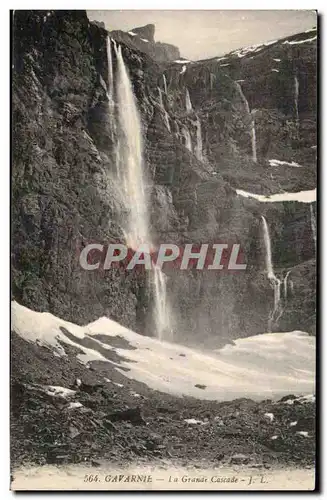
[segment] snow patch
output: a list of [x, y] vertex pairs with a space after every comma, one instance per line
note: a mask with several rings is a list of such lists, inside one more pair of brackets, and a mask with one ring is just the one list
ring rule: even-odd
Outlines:
[[292, 167], [302, 167], [301, 165], [297, 163], [292, 161], [292, 162], [283, 161], [274, 159], [270, 159], [269, 162], [270, 165], [273, 166], [279, 166], [284, 165]]
[[245, 56], [250, 53], [255, 52], [261, 51], [263, 48], [277, 42], [277, 40], [273, 40], [264, 43], [256, 44], [236, 50], [230, 53], [233, 55], [237, 55], [240, 59], [241, 58]]
[[16, 332], [21, 337], [28, 341], [32, 342], [45, 347], [52, 348], [57, 355], [61, 357], [67, 356], [65, 350], [60, 343], [61, 342], [79, 349], [83, 353], [77, 355], [77, 359], [84, 363], [97, 360], [109, 361], [96, 350], [83, 347], [77, 342], [72, 341], [62, 332], [61, 328], [65, 329], [78, 340], [84, 338], [88, 327], [81, 327], [73, 323], [61, 319], [47, 312], [35, 312], [13, 301], [11, 307], [12, 330]]
[[177, 60], [173, 61], [174, 63], [181, 64], [187, 64], [191, 62], [192, 61], [186, 60]]
[[308, 395], [302, 396], [298, 398], [297, 399], [298, 402], [303, 403], [315, 403], [315, 396], [314, 394], [310, 394]]
[[274, 418], [274, 414], [272, 413], [265, 413], [264, 416], [271, 422], [273, 422]]
[[137, 36], [137, 34], [132, 31], [129, 31], [128, 34], [132, 36]]
[[313, 31], [317, 31], [317, 27], [312, 27], [314, 28], [311, 28], [303, 32], [308, 33]]
[[199, 424], [201, 425], [205, 425], [206, 422], [192, 418], [190, 419], [184, 419], [185, 422], [191, 425], [195, 425]]
[[83, 405], [79, 402], [73, 402], [69, 404], [68, 408], [69, 410], [73, 409], [77, 409], [83, 407]]
[[272, 59], [276, 62], [280, 62], [282, 60], [278, 58], [274, 58]]
[[273, 72], [278, 72], [279, 74], [279, 70], [274, 68], [270, 70]]
[[309, 437], [309, 435], [308, 431], [297, 431], [296, 434], [307, 438]]
[[187, 66], [185, 65], [183, 65], [182, 70], [181, 69], [180, 74], [184, 74], [186, 72]]
[[311, 203], [316, 201], [316, 189], [305, 191], [295, 192], [289, 193], [287, 192], [274, 194], [266, 196], [267, 195], [262, 195], [251, 193], [245, 191], [240, 189], [236, 189], [236, 193], [246, 198], [252, 198], [257, 200], [261, 202], [272, 202], [270, 203], [279, 202], [288, 202], [295, 201], [305, 203]]
[[51, 396], [68, 398], [74, 396], [76, 393], [76, 391], [66, 388], [59, 386], [44, 386], [44, 392], [49, 395]]
[[286, 40], [283, 44], [296, 45], [306, 43], [308, 43], [317, 39], [317, 36], [315, 36], [313, 37], [308, 39], [296, 41], [290, 41]]
[[149, 40], [142, 38], [140, 38], [141, 40], [147, 43], [149, 43]]
[[309, 394], [307, 395], [298, 397], [294, 399], [289, 399], [285, 401], [284, 400], [284, 404], [293, 405], [294, 403], [295, 402], [303, 404], [304, 403], [315, 403], [315, 395], [313, 394]]
[[124, 387], [124, 385], [120, 383], [114, 382], [113, 383], [113, 384], [120, 388]]

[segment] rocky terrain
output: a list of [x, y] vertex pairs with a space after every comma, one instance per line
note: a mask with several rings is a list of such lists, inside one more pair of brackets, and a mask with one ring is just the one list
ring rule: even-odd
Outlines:
[[259, 402], [244, 398], [228, 402], [204, 401], [188, 397], [180, 398], [154, 391], [144, 385], [121, 375], [111, 365], [96, 362], [88, 368], [73, 360], [73, 352], [65, 345], [69, 358], [58, 358], [47, 348], [26, 342], [14, 333], [12, 337], [11, 455], [13, 470], [24, 464], [59, 464], [84, 463], [95, 466], [104, 461], [117, 464], [159, 460], [163, 463], [202, 467], [212, 465], [248, 465], [262, 469], [280, 466], [313, 467], [315, 457], [315, 434], [314, 399], [287, 395], [278, 401], [266, 400]]

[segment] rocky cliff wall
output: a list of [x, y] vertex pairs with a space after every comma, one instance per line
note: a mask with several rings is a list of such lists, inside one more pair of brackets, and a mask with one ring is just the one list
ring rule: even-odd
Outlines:
[[150, 56], [155, 60], [159, 62], [164, 62], [178, 60], [180, 57], [179, 49], [174, 45], [161, 42], [157, 42], [154, 40], [155, 30], [155, 25], [149, 24], [142, 27], [134, 28], [130, 31], [126, 32], [119, 30], [109, 31], [110, 35], [116, 40], [125, 44]]

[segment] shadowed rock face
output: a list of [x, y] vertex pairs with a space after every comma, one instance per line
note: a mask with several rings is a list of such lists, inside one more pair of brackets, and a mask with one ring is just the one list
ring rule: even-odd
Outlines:
[[142, 27], [134, 28], [129, 32], [117, 30], [110, 32], [111, 36], [118, 41], [123, 43], [130, 47], [141, 51], [149, 55], [157, 62], [164, 62], [178, 60], [180, 57], [180, 53], [178, 48], [171, 44], [159, 42], [155, 42], [154, 38], [155, 30], [155, 25], [149, 24]]
[[[275, 331], [298, 329], [313, 332], [315, 327], [315, 251], [309, 203], [263, 203], [236, 195], [236, 188], [260, 194], [314, 189], [316, 182], [316, 40], [293, 45], [285, 42], [315, 38], [313, 33], [298, 34], [241, 57], [234, 53], [222, 58], [183, 64], [160, 59], [150, 26], [135, 30], [136, 37], [120, 31], [110, 33], [121, 45], [123, 56], [129, 70], [142, 119], [147, 174], [153, 182], [151, 193], [151, 232], [156, 243], [203, 243], [228, 242], [240, 243], [248, 266], [246, 271], [235, 273], [193, 270], [168, 272], [168, 291], [175, 321], [176, 340], [219, 346], [231, 339], [266, 331], [268, 315], [273, 303], [273, 291], [265, 273], [265, 255], [260, 217], [265, 215], [270, 231], [275, 274], [282, 278], [288, 270], [292, 286], [280, 320], [272, 327]], [[106, 31], [100, 26], [89, 21], [84, 11], [20, 11], [14, 16], [13, 93], [13, 152], [12, 189], [13, 203], [12, 264], [13, 296], [19, 302], [33, 309], [48, 311], [81, 325], [105, 315], [141, 333], [152, 335], [151, 296], [144, 273], [125, 272], [118, 268], [103, 272], [82, 270], [78, 260], [79, 250], [88, 243], [124, 241], [120, 223], [122, 210], [115, 178], [115, 153], [108, 113], [109, 108], [104, 84], [107, 80]], [[254, 116], [257, 144], [257, 163], [252, 158], [250, 130]], [[269, 164], [270, 159], [299, 163], [302, 168]], [[236, 82], [240, 85], [248, 104], [247, 110]], [[295, 76], [298, 81], [298, 98], [295, 106]], [[186, 110], [186, 90], [193, 109]], [[137, 40], [145, 35], [150, 39], [141, 46]], [[185, 129], [189, 133], [191, 148], [186, 144]], [[271, 71], [272, 63], [278, 64], [279, 72]], [[113, 54], [114, 73], [117, 62]]]
[[132, 32], [137, 34], [140, 37], [146, 39], [150, 42], [153, 42], [154, 44], [155, 25], [153, 24], [148, 24], [142, 27], [134, 28], [131, 30]]

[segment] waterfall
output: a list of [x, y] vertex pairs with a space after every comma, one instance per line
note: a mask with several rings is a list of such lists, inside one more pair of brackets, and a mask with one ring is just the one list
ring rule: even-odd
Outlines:
[[171, 340], [172, 330], [170, 324], [170, 312], [167, 306], [166, 287], [166, 277], [159, 267], [154, 265], [153, 271], [154, 275], [154, 286], [155, 302], [154, 315], [156, 330], [157, 338], [160, 340]]
[[237, 88], [245, 108], [247, 114], [250, 118], [251, 122], [250, 123], [251, 147], [252, 151], [252, 159], [256, 164], [257, 160], [256, 143], [256, 138], [255, 121], [254, 117], [250, 110], [249, 104], [242, 90], [241, 85], [237, 82], [235, 82]]
[[201, 123], [199, 118], [197, 115], [196, 126], [196, 136], [197, 140], [195, 152], [196, 158], [201, 161], [202, 161], [203, 157], [202, 148], [202, 140]]
[[159, 103], [161, 108], [164, 108], [162, 93], [161, 89], [159, 88], [161, 87], [157, 87], [159, 96]]
[[171, 132], [171, 129], [169, 120], [169, 116], [166, 110], [164, 110], [164, 119], [166, 127], [169, 132]]
[[210, 90], [214, 89], [213, 88], [213, 87], [215, 80], [215, 75], [211, 73], [210, 74]]
[[[110, 132], [112, 141], [116, 140], [115, 155], [116, 173], [119, 179], [120, 173], [120, 149], [119, 138], [117, 138], [117, 134], [116, 125], [114, 114], [115, 110], [114, 95], [114, 87], [113, 66], [112, 57], [111, 40], [109, 36], [107, 36], [107, 46], [106, 44], [107, 54], [108, 78], [107, 94], [109, 109], [109, 116]], [[115, 47], [116, 48], [115, 40], [112, 40]]]
[[113, 72], [112, 57], [111, 44], [111, 40], [109, 36], [107, 36], [107, 53], [108, 75], [108, 82], [107, 93], [109, 108], [109, 119], [111, 135], [111, 138], [114, 139], [115, 130], [114, 111], [114, 87]]
[[175, 122], [175, 132], [178, 139], [180, 135], [180, 127], [178, 122], [176, 120]]
[[168, 94], [167, 87], [167, 83], [165, 74], [163, 74], [163, 75], [164, 91], [166, 95]]
[[107, 54], [108, 74], [108, 93], [109, 103], [113, 103], [113, 90], [114, 86], [113, 81], [113, 71], [112, 58], [111, 45], [111, 41], [109, 36], [107, 36]]
[[142, 145], [142, 138], [141, 123], [136, 104], [136, 100], [133, 94], [132, 87], [123, 59], [120, 46], [116, 50], [118, 70], [117, 94], [120, 129], [122, 133], [122, 137], [120, 154], [121, 164], [124, 168], [122, 176], [125, 197], [124, 202], [125, 206], [129, 209], [129, 217], [128, 226], [126, 229], [126, 238], [128, 246], [132, 248], [136, 248], [143, 243], [149, 243], [148, 224], [148, 213], [143, 170]]
[[310, 207], [310, 216], [312, 233], [315, 246], [315, 252], [316, 250], [316, 220], [313, 207], [313, 205], [311, 202]]
[[283, 281], [284, 293], [284, 297], [285, 301], [287, 300], [288, 288], [287, 283], [288, 277], [291, 271], [290, 269], [286, 274]]
[[296, 121], [298, 124], [299, 120], [298, 101], [299, 97], [299, 82], [297, 77], [295, 74], [294, 81], [294, 99], [295, 107]]
[[272, 256], [271, 245], [271, 241], [268, 227], [267, 222], [264, 216], [260, 216], [263, 222], [264, 238], [266, 253], [265, 261], [266, 263], [266, 270], [268, 278], [274, 290], [274, 306], [272, 311], [269, 317], [268, 326], [269, 330], [271, 330], [272, 323], [280, 318], [282, 311], [280, 306], [281, 304], [281, 281], [276, 276], [273, 269]]
[[[142, 244], [148, 244], [151, 252], [154, 246], [150, 239], [149, 228], [149, 212], [145, 186], [145, 178], [143, 168], [143, 151], [141, 122], [137, 107], [137, 102], [132, 89], [132, 85], [123, 58], [120, 46], [115, 47], [118, 67], [117, 92], [118, 115], [121, 135], [119, 142], [120, 146], [119, 159], [120, 176], [124, 193], [124, 204], [127, 214], [124, 231], [127, 245], [132, 249], [136, 249]], [[171, 332], [167, 298], [166, 281], [161, 269], [154, 265], [151, 274], [155, 290], [154, 297], [154, 311], [157, 337], [163, 339], [167, 332]]]
[[169, 120], [169, 116], [164, 106], [162, 94], [162, 91], [160, 87], [158, 87], [159, 97], [159, 103], [164, 113], [164, 120], [166, 127], [167, 128], [170, 133], [171, 131], [171, 129]]
[[187, 127], [185, 126], [184, 125], [182, 130], [185, 140], [185, 145], [187, 149], [191, 152], [192, 152], [192, 142], [190, 133]]
[[256, 135], [255, 122], [255, 118], [253, 114], [251, 114], [252, 119], [251, 126], [251, 140], [252, 154], [252, 158], [253, 162], [257, 162], [256, 143]]
[[186, 89], [186, 111], [189, 113], [193, 111], [192, 103], [191, 102], [190, 95], [188, 89]]

